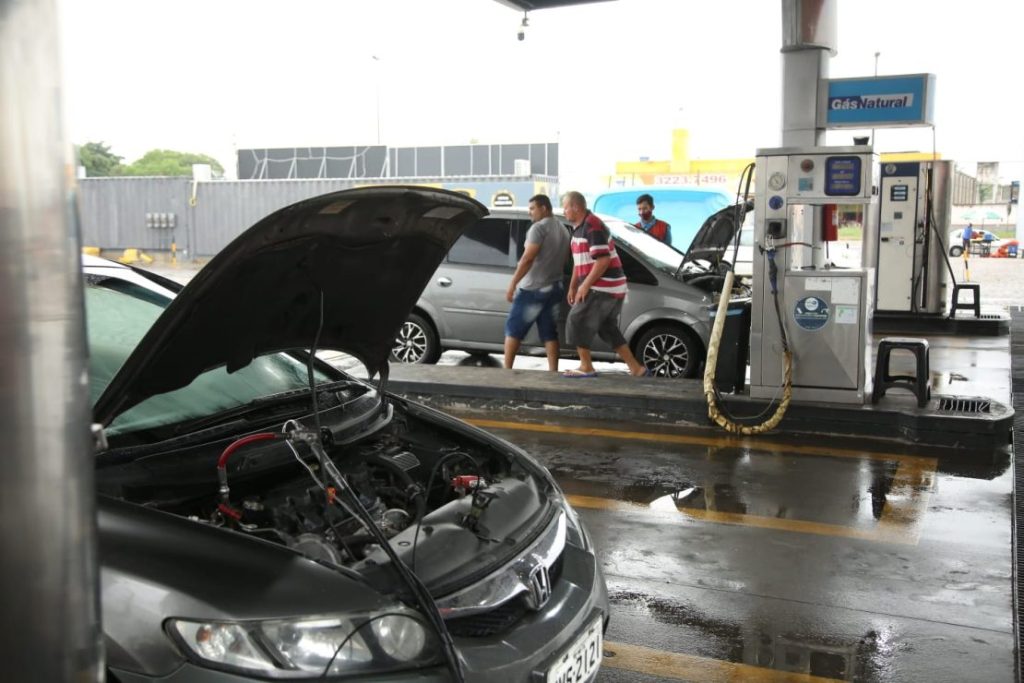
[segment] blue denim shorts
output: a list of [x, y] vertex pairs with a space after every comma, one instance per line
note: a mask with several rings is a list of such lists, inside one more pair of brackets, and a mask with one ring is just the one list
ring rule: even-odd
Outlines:
[[515, 296], [505, 324], [505, 335], [520, 340], [524, 339], [532, 325], [536, 322], [539, 336], [542, 342], [554, 341], [558, 339], [555, 313], [563, 294], [563, 287], [559, 281], [548, 286], [535, 290], [518, 289]]

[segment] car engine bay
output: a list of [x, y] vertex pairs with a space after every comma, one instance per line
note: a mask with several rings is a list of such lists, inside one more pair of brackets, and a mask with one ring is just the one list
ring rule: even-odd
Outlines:
[[[389, 423], [372, 435], [344, 445], [330, 444], [329, 429], [323, 428], [324, 452], [341, 477], [333, 480], [309, 446], [289, 432], [306, 429], [291, 419], [278, 431], [266, 431], [233, 440], [218, 456], [216, 468], [210, 467], [211, 446], [197, 447], [193, 453], [153, 454], [124, 466], [97, 470], [101, 491], [117, 492], [117, 497], [184, 517], [200, 523], [227, 529], [289, 547], [315, 561], [358, 568], [387, 563], [381, 555], [380, 536], [371, 533], [366, 518], [353, 509], [354, 501], [339, 489], [347, 486], [385, 538], [403, 537], [394, 544], [405, 562], [416, 568], [417, 553], [426, 577], [442, 577], [460, 565], [472, 565], [481, 549], [522, 537], [523, 527], [534, 525], [549, 486], [545, 478], [507, 453], [407, 413], [399, 405]], [[189, 463], [156, 485], [152, 477], [154, 462], [173, 458]], [[439, 558], [444, 567], [429, 568], [429, 557]]]

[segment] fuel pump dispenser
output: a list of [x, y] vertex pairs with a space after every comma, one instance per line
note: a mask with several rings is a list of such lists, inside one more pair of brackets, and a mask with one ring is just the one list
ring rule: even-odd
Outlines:
[[885, 162], [881, 164], [877, 230], [874, 241], [864, 243], [864, 264], [876, 265], [876, 294], [873, 328], [876, 332], [914, 334], [965, 334], [991, 336], [1009, 333], [1010, 316], [1005, 312], [997, 311], [980, 314], [981, 286], [974, 282], [973, 296], [979, 297], [978, 315], [957, 316], [950, 299], [960, 299], [956, 291], [972, 285], [957, 284], [949, 260], [954, 165], [950, 160]]
[[834, 205], [863, 205], [865, 244], [869, 244], [876, 230], [875, 156], [870, 146], [761, 149], [756, 155], [754, 287], [752, 304], [750, 397], [771, 399], [780, 395], [786, 374], [785, 349], [792, 353], [791, 392], [792, 400], [864, 404], [871, 396], [871, 325], [875, 278], [871, 267], [837, 268], [827, 262], [823, 238], [835, 209], [825, 209]]
[[885, 163], [881, 165], [877, 255], [876, 319], [912, 314], [941, 316], [946, 313], [948, 300], [946, 254], [949, 248], [948, 240], [952, 195], [952, 161]]

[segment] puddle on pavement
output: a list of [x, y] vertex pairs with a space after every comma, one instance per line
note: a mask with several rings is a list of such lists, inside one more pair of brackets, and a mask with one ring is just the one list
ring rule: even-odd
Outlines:
[[[769, 614], [752, 617], [747, 613], [731, 618], [711, 615], [707, 609], [634, 591], [612, 591], [609, 596], [614, 614], [624, 615], [615, 624], [627, 632], [616, 634], [616, 639], [630, 640], [629, 625], [636, 619], [642, 624], [657, 623], [673, 627], [673, 643], [677, 651], [691, 652], [699, 656], [764, 668], [837, 680], [887, 681], [892, 679], [896, 654], [904, 648], [894, 628], [889, 626], [870, 630], [858, 637], [837, 633], [816, 632], [802, 624], [798, 627], [775, 622]], [[614, 645], [609, 645], [608, 654], [614, 658]]]
[[[690, 471], [690, 477], [648, 475], [626, 480], [618, 473], [597, 474], [592, 467], [552, 467], [551, 471], [567, 494], [626, 502], [654, 512], [672, 512], [703, 511], [826, 523], [869, 528], [882, 518], [888, 501], [914, 495], [913, 487], [929, 488], [932, 484], [898, 475], [899, 462], [828, 459], [816, 461], [805, 459], [728, 457], [703, 460]], [[916, 520], [908, 517], [907, 524]]]
[[969, 377], [957, 372], [931, 372], [931, 385], [933, 389], [938, 389], [958, 383], [971, 381]]
[[[882, 529], [898, 538], [911, 539], [928, 517], [930, 528], [956, 533], [974, 528], [985, 519], [972, 502], [974, 487], [955, 487], [955, 478], [990, 480], [1005, 476], [1011, 461], [1010, 448], [993, 451], [972, 451], [962, 442], [957, 449], [907, 448], [907, 459], [897, 453], [890, 459], [875, 459], [867, 449], [864, 458], [769, 452], [744, 445], [713, 447], [684, 444], [654, 444], [640, 440], [593, 438], [580, 439], [580, 435], [512, 432], [511, 436], [546, 465], [567, 494], [628, 503], [659, 513], [703, 511], [826, 524], [866, 530]], [[1002, 488], [979, 487], [987, 493], [982, 510], [1005, 507], [1006, 502], [998, 498]], [[855, 442], [837, 440], [829, 444], [840, 450], [858, 446]], [[948, 495], [963, 489], [963, 501]], [[928, 501], [937, 488], [944, 495]]]

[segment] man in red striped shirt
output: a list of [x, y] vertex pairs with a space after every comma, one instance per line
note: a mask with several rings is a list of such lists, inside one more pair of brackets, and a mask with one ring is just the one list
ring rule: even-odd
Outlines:
[[607, 342], [627, 365], [631, 374], [635, 376], [649, 375], [647, 369], [636, 360], [619, 328], [619, 320], [623, 302], [627, 291], [627, 281], [607, 225], [587, 209], [586, 200], [580, 192], [567, 192], [563, 199], [564, 216], [574, 225], [571, 244], [574, 266], [566, 299], [572, 307], [567, 320], [566, 339], [568, 344], [576, 346], [580, 361], [579, 368], [564, 372], [565, 377], [593, 377], [597, 374], [593, 366], [590, 348], [595, 335]]

